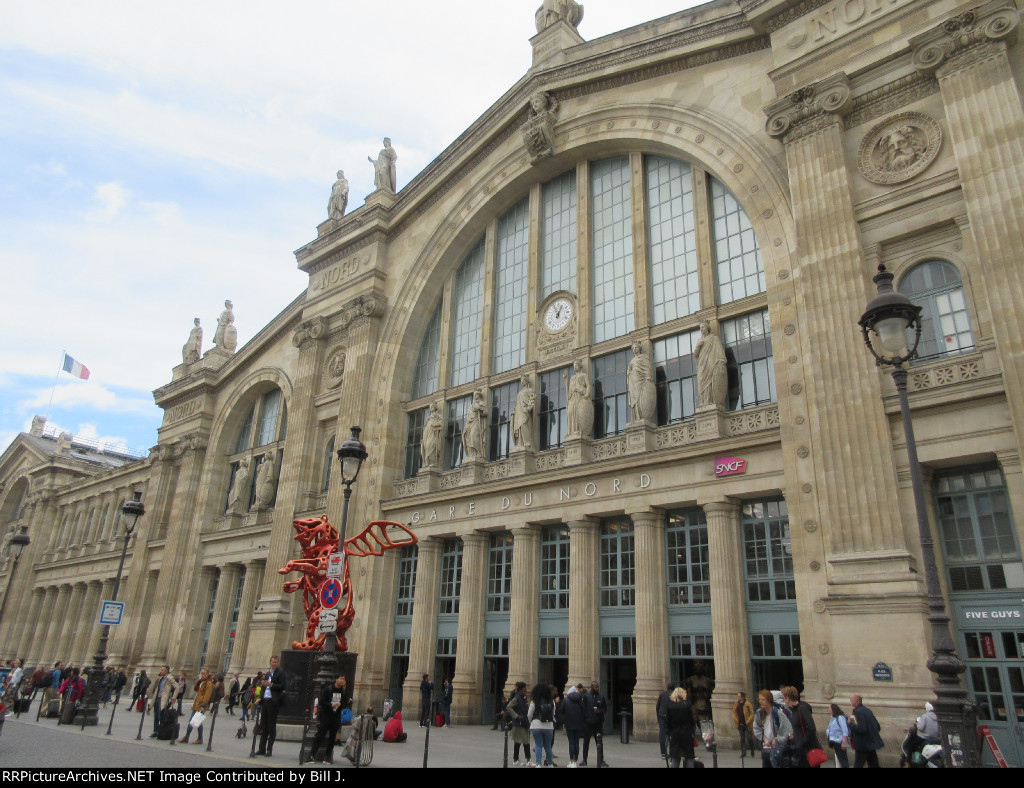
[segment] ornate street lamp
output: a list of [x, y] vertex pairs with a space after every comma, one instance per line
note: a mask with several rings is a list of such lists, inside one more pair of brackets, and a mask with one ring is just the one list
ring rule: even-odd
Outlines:
[[3, 615], [11, 589], [22, 551], [30, 544], [30, 539], [27, 534], [27, 526], [23, 525], [18, 533], [11, 537], [8, 544], [8, 553], [14, 558], [6, 587], [2, 604], [0, 604], [0, 621], [2, 621]]
[[[339, 549], [344, 556], [348, 511], [352, 488], [358, 476], [363, 462], [368, 456], [366, 448], [359, 438], [361, 430], [360, 426], [352, 426], [350, 438], [343, 442], [337, 451], [344, 490], [342, 519], [339, 531]], [[318, 698], [324, 687], [334, 683], [338, 667], [336, 652], [336, 633], [333, 629], [326, 634], [323, 648], [318, 658], [320, 668], [315, 681], [314, 698]], [[305, 754], [313, 755], [308, 751], [318, 732], [319, 720], [311, 711], [310, 723], [307, 728], [300, 750], [300, 765]], [[347, 563], [347, 557], [343, 557], [343, 562]]]
[[[111, 626], [107, 623], [103, 628], [97, 652], [94, 656], [94, 665], [87, 669], [88, 676], [82, 723], [82, 727], [98, 724], [99, 699], [104, 672], [104, 663], [107, 658], [106, 650]], [[141, 491], [135, 490], [132, 499], [125, 502], [121, 509], [125, 528], [123, 545], [112, 594], [111, 601], [117, 601], [123, 568], [129, 543], [138, 521], [146, 511], [141, 499]], [[117, 704], [115, 702], [106, 734], [110, 735]], [[86, 611], [88, 615], [93, 615], [96, 611]]]
[[[916, 356], [922, 330], [921, 307], [914, 304], [904, 295], [892, 289], [893, 274], [880, 264], [874, 279], [878, 293], [868, 303], [859, 321], [865, 343], [876, 360], [876, 366], [889, 366], [899, 398], [908, 456], [927, 589], [932, 655], [926, 665], [936, 676], [934, 707], [941, 725], [944, 748], [953, 767], [976, 767], [976, 711], [961, 684], [960, 677], [967, 667], [956, 655], [949, 625], [950, 620], [940, 586], [931, 530], [927, 515], [923, 486], [907, 392], [908, 373], [905, 364]], [[913, 342], [908, 344], [908, 333], [913, 328]], [[881, 347], [876, 349], [875, 338]]]

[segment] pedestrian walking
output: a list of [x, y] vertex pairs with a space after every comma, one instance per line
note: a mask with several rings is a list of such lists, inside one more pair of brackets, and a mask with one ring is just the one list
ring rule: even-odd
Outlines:
[[877, 752], [884, 747], [884, 743], [880, 736], [880, 727], [872, 711], [863, 704], [861, 695], [854, 693], [851, 697], [852, 714], [848, 719], [851, 742], [855, 750], [855, 757], [854, 768], [862, 768], [865, 764], [870, 768], [879, 768]]
[[849, 764], [847, 751], [850, 745], [850, 733], [845, 714], [837, 704], [831, 703], [830, 708], [831, 718], [826, 733], [830, 746], [834, 751], [837, 768], [849, 768]]
[[549, 685], [541, 683], [536, 685], [531, 692], [531, 700], [527, 712], [527, 717], [530, 722], [530, 732], [533, 738], [535, 762], [527, 761], [526, 766], [555, 766], [551, 747], [553, 739], [556, 710]]

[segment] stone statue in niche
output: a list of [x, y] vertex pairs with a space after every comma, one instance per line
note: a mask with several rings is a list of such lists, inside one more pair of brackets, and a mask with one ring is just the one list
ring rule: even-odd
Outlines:
[[511, 426], [514, 445], [518, 448], [533, 448], [534, 418], [534, 413], [536, 402], [536, 392], [527, 376], [521, 376], [521, 389], [517, 396], [512, 415]]
[[527, 150], [531, 157], [531, 163], [534, 164], [554, 154], [555, 140], [554, 128], [559, 109], [559, 103], [549, 92], [541, 91], [531, 96], [529, 104], [529, 117], [526, 123], [522, 128], [522, 133]]
[[390, 138], [385, 137], [383, 141], [383, 147], [376, 160], [368, 156], [368, 160], [374, 167], [375, 177], [375, 189], [395, 192], [397, 183], [396, 166], [397, 154], [393, 148]]
[[473, 401], [465, 420], [462, 437], [464, 454], [467, 460], [484, 460], [487, 421], [483, 390], [477, 389], [473, 395]]
[[275, 465], [276, 453], [272, 451], [265, 456], [263, 461], [258, 467], [256, 479], [256, 494], [254, 507], [258, 510], [267, 509], [273, 500], [275, 491]]
[[632, 346], [634, 357], [627, 366], [628, 399], [631, 410], [631, 421], [656, 422], [656, 389], [653, 372], [653, 363], [650, 357], [644, 350], [640, 341], [633, 341]]
[[237, 330], [233, 325], [234, 321], [233, 304], [229, 299], [224, 302], [225, 309], [218, 318], [218, 327], [215, 333], [214, 340], [215, 347], [221, 348], [230, 352], [234, 352], [237, 346]]
[[536, 11], [535, 20], [538, 34], [561, 19], [563, 19], [576, 29], [583, 17], [584, 7], [573, 0], [544, 0], [542, 6]]
[[441, 455], [443, 444], [444, 421], [441, 415], [439, 402], [435, 401], [430, 404], [430, 413], [424, 426], [421, 448], [422, 467], [427, 468], [439, 467], [441, 462]]
[[563, 377], [567, 392], [567, 424], [568, 432], [567, 437], [591, 437], [592, 433], [594, 417], [593, 404], [591, 398], [591, 386], [588, 376], [583, 370], [581, 360], [576, 360], [573, 365], [574, 373], [571, 379], [565, 371]]
[[333, 220], [340, 220], [344, 215], [347, 207], [349, 192], [349, 183], [345, 177], [343, 170], [337, 171], [337, 180], [333, 186], [329, 202], [328, 209], [329, 218]]
[[200, 318], [196, 317], [194, 320], [194, 327], [191, 329], [189, 337], [182, 350], [183, 362], [190, 365], [196, 363], [200, 357], [203, 332], [200, 326]]
[[697, 360], [697, 375], [700, 406], [713, 405], [722, 410], [726, 409], [728, 389], [727, 357], [719, 335], [712, 331], [709, 321], [705, 320], [700, 323], [701, 338], [693, 349]]
[[250, 457], [243, 457], [240, 461], [239, 466], [236, 471], [228, 495], [228, 510], [234, 512], [240, 512], [244, 510], [248, 502], [248, 484], [250, 476]]

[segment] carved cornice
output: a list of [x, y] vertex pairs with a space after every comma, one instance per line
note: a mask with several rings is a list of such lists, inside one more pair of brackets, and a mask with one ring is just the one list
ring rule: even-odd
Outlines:
[[782, 138], [784, 142], [789, 143], [834, 124], [849, 111], [852, 105], [849, 81], [845, 74], [840, 72], [824, 80], [800, 88], [787, 96], [769, 105], [764, 111], [769, 117], [766, 126], [767, 133], [773, 137]]
[[992, 44], [998, 42], [1011, 42], [1015, 39], [1019, 20], [1019, 12], [1004, 0], [996, 1], [948, 19], [928, 32], [910, 39], [910, 45], [913, 51], [912, 62], [917, 69], [930, 74], [944, 66], [955, 69], [988, 55]]
[[325, 338], [327, 331], [327, 321], [322, 315], [317, 317], [303, 321], [293, 334], [292, 343], [297, 348], [301, 346], [307, 340], [315, 341]]
[[860, 124], [865, 123], [899, 109], [939, 90], [938, 81], [929, 75], [918, 72], [903, 77], [853, 99], [851, 113], [844, 119], [844, 126], [848, 129]]
[[791, 22], [807, 14], [828, 3], [832, 2], [832, 0], [805, 0], [768, 19], [763, 28], [769, 33], [771, 33], [787, 25]]

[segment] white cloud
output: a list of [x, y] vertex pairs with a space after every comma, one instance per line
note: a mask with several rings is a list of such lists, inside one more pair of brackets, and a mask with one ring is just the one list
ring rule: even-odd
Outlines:
[[[133, 413], [148, 414], [153, 413], [155, 406], [152, 399], [126, 397], [118, 394], [101, 384], [91, 380], [60, 383], [52, 390], [52, 402], [54, 406], [66, 409], [82, 406], [87, 406], [103, 411], [114, 411], [122, 413]], [[20, 412], [36, 413], [49, 407], [51, 390], [41, 390], [31, 397], [18, 402], [17, 407]]]
[[129, 194], [121, 183], [101, 183], [95, 187], [93, 198], [100, 206], [86, 215], [88, 219], [94, 221], [108, 221], [117, 216], [127, 203]]

